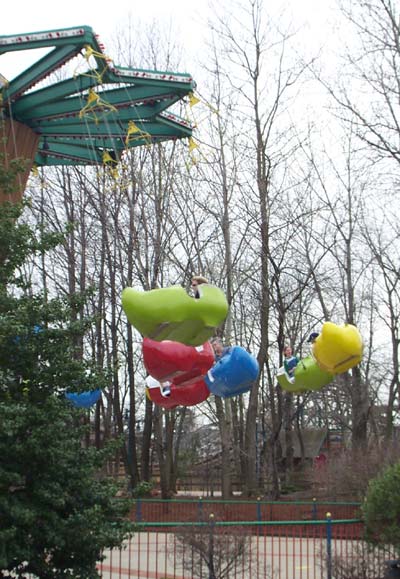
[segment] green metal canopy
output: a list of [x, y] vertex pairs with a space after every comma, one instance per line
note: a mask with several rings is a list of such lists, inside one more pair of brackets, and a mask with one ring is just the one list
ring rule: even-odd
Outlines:
[[[129, 148], [174, 139], [187, 138], [192, 135], [191, 124], [167, 109], [194, 91], [195, 84], [190, 74], [120, 67], [114, 65], [104, 51], [92, 29], [86, 26], [71, 28], [0, 37], [0, 55], [10, 52], [49, 48], [48, 52], [11, 81], [0, 75], [0, 93], [5, 119], [11, 124], [15, 122], [29, 128], [37, 139], [33, 161], [38, 166], [61, 165], [91, 165], [104, 163], [105, 157], [118, 162], [123, 151]], [[59, 80], [53, 73], [78, 55], [82, 56], [89, 67], [87, 71], [79, 74], [69, 74], [70, 78]]]

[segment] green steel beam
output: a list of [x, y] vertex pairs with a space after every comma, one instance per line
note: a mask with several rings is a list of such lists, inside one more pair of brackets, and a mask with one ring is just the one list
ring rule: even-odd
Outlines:
[[[103, 165], [103, 154], [106, 149], [109, 152], [117, 153], [118, 159], [122, 153], [126, 149], [125, 145], [119, 149], [109, 148], [97, 148], [90, 146], [90, 144], [78, 146], [70, 144], [60, 143], [50, 143], [48, 149], [40, 149], [35, 157], [35, 164], [38, 166], [61, 165]], [[165, 136], [161, 135], [150, 139], [140, 138], [130, 143], [128, 148], [140, 147], [165, 141], [176, 140], [170, 136]]]
[[86, 144], [78, 145], [70, 143], [66, 144], [62, 142], [58, 143], [53, 142], [48, 144], [48, 149], [39, 148], [38, 155], [46, 159], [48, 157], [53, 158], [60, 158], [65, 157], [71, 160], [75, 160], [83, 163], [84, 164], [102, 164], [102, 155], [99, 150]]
[[195, 88], [195, 83], [190, 75], [186, 73], [175, 73], [159, 71], [150, 71], [146, 69], [133, 69], [116, 67], [104, 73], [107, 81], [108, 82], [119, 83], [123, 82], [139, 84], [145, 85], [150, 84], [153, 86], [164, 86], [167, 84], [172, 87], [187, 92], [193, 91]]
[[[52, 127], [50, 126], [44, 126], [40, 127], [41, 137], [74, 137], [81, 138], [87, 135], [91, 138], [102, 138], [113, 137], [125, 139], [128, 133], [128, 123], [110, 122], [103, 120], [96, 123], [78, 123], [66, 126], [60, 125]], [[138, 129], [137, 133], [132, 133], [133, 137], [141, 132], [153, 135], [176, 135], [177, 131], [185, 130], [185, 128], [171, 122], [153, 122], [143, 122], [135, 123]]]
[[[100, 119], [97, 124], [108, 123], [121, 123], [125, 124], [132, 120], [136, 123], [142, 121], [147, 121], [156, 118], [159, 113], [165, 110], [165, 103], [159, 103], [152, 105], [146, 105], [134, 106], [127, 108], [122, 108], [116, 112], [109, 112]], [[60, 116], [50, 119], [30, 118], [28, 119], [30, 127], [38, 132], [42, 129], [54, 127], [55, 131], [57, 127], [61, 127], [71, 126], [71, 129], [78, 124], [85, 124], [93, 122], [89, 114], [87, 119], [84, 114], [80, 120], [78, 115], [64, 117]], [[177, 97], [173, 102], [179, 100]]]
[[186, 136], [191, 136], [193, 128], [191, 124], [187, 121], [176, 115], [170, 114], [163, 112], [158, 117], [158, 121], [164, 125], [171, 127], [175, 127], [179, 126], [182, 130], [186, 132]]
[[80, 75], [75, 78], [62, 81], [22, 96], [13, 105], [14, 113], [19, 115], [29, 110], [42, 105], [47, 105], [48, 103], [58, 101], [64, 98], [77, 93], [77, 87], [79, 87], [79, 91], [82, 92], [99, 85], [98, 80], [93, 76], [89, 75], [89, 70], [87, 74]]
[[[76, 104], [77, 100], [82, 104], [82, 99], [87, 99], [87, 93], [83, 98], [82, 94], [76, 97], [70, 97], [70, 95], [83, 92], [98, 85], [98, 81], [91, 76], [81, 75], [75, 79], [61, 82], [21, 97], [12, 105], [14, 114], [18, 117], [22, 118], [24, 117], [29, 118], [30, 114], [34, 114], [37, 118], [45, 113], [39, 111], [49, 111], [50, 104], [66, 103], [71, 110], [65, 110], [66, 113], [74, 109], [79, 110]], [[150, 86], [144, 87], [135, 85], [126, 87], [122, 89], [104, 90], [98, 92], [99, 96], [110, 104], [121, 107], [129, 106], [146, 98], [151, 101], [159, 101], [155, 110], [156, 114], [167, 107], [169, 107], [182, 98], [182, 93], [171, 90], [166, 90], [165, 85], [163, 92]], [[52, 116], [59, 116], [59, 110]], [[45, 117], [52, 117], [51, 113]], [[108, 96], [113, 92], [114, 96]], [[116, 90], [120, 90], [119, 94]]]
[[112, 151], [117, 154], [118, 154], [126, 148], [125, 140], [117, 137], [95, 138], [91, 138], [88, 136], [85, 138], [75, 139], [70, 137], [60, 138], [48, 138], [41, 140], [38, 151], [45, 155], [52, 151], [67, 151], [68, 149], [76, 155], [82, 148], [86, 150], [90, 149], [102, 151], [105, 150]]
[[[93, 140], [88, 138], [79, 140], [69, 139], [46, 140], [41, 143], [37, 152], [43, 155], [47, 155], [53, 152], [59, 152], [67, 153], [73, 156], [78, 156], [78, 152], [82, 157], [81, 150], [86, 153], [82, 156], [91, 158], [94, 156], [97, 158], [98, 154], [102, 154], [104, 150], [111, 151], [118, 156], [126, 149], [124, 139], [108, 138]], [[94, 154], [88, 155], [88, 150], [95, 151], [97, 152]]]
[[16, 96], [29, 89], [41, 80], [77, 54], [80, 50], [74, 45], [69, 45], [53, 50], [50, 54], [45, 56], [14, 79], [10, 83], [8, 87], [4, 89], [3, 99], [12, 101]]
[[[99, 80], [91, 69], [87, 71], [73, 78], [58, 82], [48, 87], [33, 91], [26, 95], [21, 96], [15, 104], [15, 113], [21, 114], [30, 108], [32, 108], [52, 102], [57, 101], [75, 94], [84, 92], [88, 89], [99, 85]], [[131, 91], [136, 87], [147, 86], [152, 88], [155, 95], [157, 92], [156, 87], [164, 88], [169, 86], [171, 92], [179, 90], [188, 95], [192, 87], [185, 84], [168, 81], [156, 82], [152, 80], [144, 80], [141, 78], [123, 78], [113, 75], [106, 74], [107, 82], [103, 77], [103, 84], [127, 83], [132, 86], [127, 86], [125, 90]], [[176, 100], [179, 100], [180, 96], [176, 96]]]
[[[90, 107], [93, 112], [104, 110], [110, 112], [110, 107], [114, 107], [118, 109], [124, 107], [140, 107], [143, 101], [151, 102], [158, 101], [164, 105], [162, 109], [168, 108], [176, 95], [167, 88], [163, 91], [159, 90], [156, 93], [152, 87], [129, 87], [122, 89], [117, 89], [113, 91], [104, 91], [97, 93], [101, 100], [98, 106]], [[26, 109], [23, 114], [19, 114], [17, 102], [12, 107], [16, 119], [25, 122], [29, 125], [31, 120], [36, 119], [48, 119], [55, 118], [66, 115], [79, 115], [84, 109], [87, 103], [88, 94], [83, 94], [78, 97], [72, 97], [49, 103], [30, 109]], [[90, 116], [88, 111], [85, 115]]]
[[68, 28], [26, 33], [15, 35], [0, 36], [0, 54], [16, 51], [27, 50], [46, 47], [58, 47], [74, 43], [79, 46], [90, 45], [95, 45], [97, 51], [101, 52], [101, 48], [97, 41], [96, 36], [91, 28], [87, 26], [80, 26]]

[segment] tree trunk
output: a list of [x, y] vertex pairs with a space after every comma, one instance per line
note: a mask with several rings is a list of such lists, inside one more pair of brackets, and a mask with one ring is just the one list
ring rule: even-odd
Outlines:
[[367, 430], [369, 409], [368, 390], [367, 384], [362, 379], [359, 367], [352, 368], [351, 385], [352, 407], [352, 449], [357, 452], [359, 451], [366, 452], [367, 450]]
[[145, 410], [144, 423], [142, 437], [141, 460], [141, 480], [144, 481], [150, 482], [151, 478], [151, 439], [153, 424], [153, 410], [154, 406], [152, 401], [147, 398], [147, 395], [145, 398]]
[[221, 439], [221, 490], [223, 499], [229, 499], [232, 495], [231, 468], [232, 445], [232, 441], [230, 437], [231, 430], [230, 417], [228, 411], [228, 418], [226, 414], [227, 406], [220, 397], [215, 396], [215, 400], [216, 412]]

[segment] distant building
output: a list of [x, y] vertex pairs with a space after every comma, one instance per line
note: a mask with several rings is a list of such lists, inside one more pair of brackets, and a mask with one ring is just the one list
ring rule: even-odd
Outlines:
[[[300, 438], [297, 431], [292, 431], [293, 451], [293, 457], [295, 465], [303, 459], [309, 462], [314, 460], [327, 445], [328, 429], [305, 429], [300, 431]], [[285, 432], [281, 430], [279, 438], [282, 450], [282, 457], [286, 458], [287, 455], [286, 440]]]
[[[302, 429], [299, 436], [297, 431], [293, 430], [292, 434], [293, 446], [293, 458], [295, 466], [303, 459], [309, 464], [315, 461], [321, 454], [327, 458], [334, 453], [340, 452], [347, 444], [347, 439], [342, 432], [325, 429], [310, 429]], [[279, 438], [282, 450], [282, 457], [286, 458], [287, 454], [285, 432], [281, 431]]]

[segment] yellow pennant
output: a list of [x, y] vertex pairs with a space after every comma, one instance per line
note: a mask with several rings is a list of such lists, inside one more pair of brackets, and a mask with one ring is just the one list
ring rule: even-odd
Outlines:
[[[99, 95], [93, 89], [89, 89], [88, 93], [87, 102], [80, 112], [79, 117], [81, 118], [90, 111], [94, 113], [95, 109], [99, 109], [101, 108], [103, 112], [117, 112], [116, 107], [105, 101], [101, 99]], [[98, 117], [94, 114], [94, 120], [98, 123]]]
[[191, 152], [200, 146], [194, 141], [194, 140], [191, 136], [189, 139], [189, 151]]
[[87, 103], [87, 105], [94, 105], [92, 104], [97, 103], [100, 101], [100, 97], [93, 89], [89, 89]]
[[139, 133], [142, 132], [136, 124], [132, 120], [128, 122], [127, 136], [129, 136], [135, 133]]
[[94, 57], [102, 59], [106, 61], [107, 62], [112, 62], [112, 59], [111, 59], [106, 55], [101, 52], [96, 51], [89, 45], [85, 45], [85, 52], [84, 56], [87, 61], [93, 56]]
[[200, 101], [201, 100], [192, 93], [190, 93], [189, 96], [189, 103], [190, 107], [192, 107], [199, 103]]
[[104, 151], [102, 157], [103, 164], [108, 164], [106, 163], [114, 164], [115, 162], [115, 161], [111, 156], [108, 151]]
[[85, 52], [84, 56], [86, 60], [89, 60], [90, 58], [94, 53], [94, 52], [93, 48], [89, 45], [85, 45]]
[[142, 130], [137, 126], [135, 122], [131, 120], [128, 123], [127, 134], [125, 140], [126, 147], [129, 143], [129, 142], [143, 138], [147, 141], [147, 145], [151, 145], [151, 135], [148, 133]]

